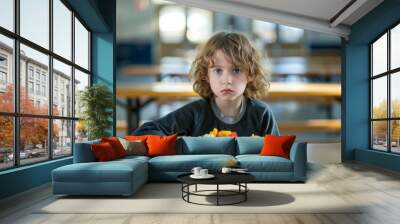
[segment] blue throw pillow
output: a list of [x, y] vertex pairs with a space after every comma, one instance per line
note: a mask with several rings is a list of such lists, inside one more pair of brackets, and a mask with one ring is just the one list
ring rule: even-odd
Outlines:
[[101, 142], [98, 138], [97, 140], [88, 141], [79, 143], [75, 143], [74, 151], [73, 156], [73, 163], [80, 163], [91, 162], [95, 162], [96, 160], [92, 151], [91, 150], [91, 145], [94, 144], [98, 144]]
[[237, 147], [236, 152], [237, 155], [250, 154], [258, 154], [260, 153], [264, 143], [264, 138], [262, 137], [237, 137], [236, 139], [237, 143]]
[[187, 154], [191, 155], [200, 154], [221, 154], [234, 155], [235, 151], [235, 142], [234, 138], [230, 137], [190, 137], [186, 136], [179, 139], [177, 143], [177, 154]]

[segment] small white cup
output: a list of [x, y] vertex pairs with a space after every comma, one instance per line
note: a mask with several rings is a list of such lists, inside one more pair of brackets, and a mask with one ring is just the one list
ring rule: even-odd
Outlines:
[[200, 172], [200, 176], [207, 176], [208, 174], [208, 169], [201, 169]]
[[227, 167], [222, 167], [222, 168], [221, 172], [224, 173], [229, 173], [233, 170], [231, 168]]
[[192, 168], [191, 172], [195, 175], [199, 176], [200, 175], [201, 175], [200, 171], [202, 170], [202, 167], [196, 167]]

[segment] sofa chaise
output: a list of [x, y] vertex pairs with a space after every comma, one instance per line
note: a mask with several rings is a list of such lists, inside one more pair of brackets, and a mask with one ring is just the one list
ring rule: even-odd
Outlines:
[[228, 160], [236, 160], [240, 168], [247, 168], [250, 173], [254, 175], [257, 182], [305, 182], [307, 162], [306, 153], [306, 143], [295, 142], [291, 148], [290, 159], [274, 156], [260, 156], [259, 152], [263, 146], [264, 137], [239, 137], [235, 138], [229, 137], [182, 137], [177, 140], [176, 145], [177, 155], [172, 155], [152, 157], [142, 156], [127, 156], [121, 159], [104, 162], [96, 162], [90, 146], [100, 142], [99, 140], [75, 144], [75, 149], [73, 157], [73, 164], [60, 167], [52, 171], [52, 185], [54, 194], [83, 195], [132, 195], [142, 186], [148, 182], [176, 181], [176, 177], [181, 174], [190, 172], [192, 168], [198, 166], [209, 169], [210, 172], [218, 172], [227, 164]]

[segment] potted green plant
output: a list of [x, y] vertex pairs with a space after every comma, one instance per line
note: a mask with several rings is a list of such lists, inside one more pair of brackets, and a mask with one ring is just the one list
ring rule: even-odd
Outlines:
[[81, 109], [81, 119], [79, 122], [80, 126], [84, 125], [87, 129], [88, 139], [91, 140], [100, 138], [110, 136], [110, 133], [106, 130], [109, 130], [112, 124], [113, 108], [113, 98], [112, 93], [109, 88], [102, 84], [96, 84], [87, 87], [82, 91], [80, 92], [79, 105]]

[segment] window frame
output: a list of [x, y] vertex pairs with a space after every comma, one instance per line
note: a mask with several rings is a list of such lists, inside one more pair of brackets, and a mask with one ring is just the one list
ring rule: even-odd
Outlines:
[[[53, 14], [53, 0], [48, 0], [49, 8], [49, 45], [48, 49], [27, 39], [20, 35], [20, 0], [13, 0], [14, 19], [14, 32], [0, 26], [0, 35], [4, 36], [13, 40], [12, 65], [12, 73], [14, 80], [14, 108], [13, 112], [4, 112], [0, 111], [0, 116], [9, 117], [13, 118], [13, 165], [9, 167], [0, 168], [0, 172], [17, 168], [73, 156], [75, 139], [75, 130], [76, 122], [80, 118], [75, 116], [75, 107], [71, 108], [71, 115], [59, 116], [53, 115], [53, 58], [71, 67], [71, 89], [72, 95], [71, 104], [74, 105], [75, 101], [75, 90], [74, 86], [75, 78], [75, 69], [87, 74], [89, 78], [88, 86], [91, 86], [93, 80], [91, 55], [92, 45], [91, 41], [92, 35], [92, 31], [82, 18], [72, 8], [65, 0], [59, 0], [71, 13], [70, 24], [71, 22], [71, 59], [64, 58], [53, 51], [53, 31], [54, 33], [53, 25], [54, 21]], [[45, 86], [45, 93], [48, 98], [48, 111], [46, 115], [21, 113], [20, 108], [20, 68], [21, 63], [20, 50], [20, 44], [22, 44], [48, 56], [48, 74]], [[48, 152], [47, 157], [43, 157], [43, 160], [22, 164], [20, 156], [20, 118], [43, 118], [47, 119], [48, 128], [47, 141], [47, 148]], [[71, 122], [71, 153], [67, 155], [57, 156], [53, 155], [54, 151], [53, 142], [53, 123], [58, 120]], [[88, 32], [88, 70], [75, 63], [75, 18], [79, 21]], [[32, 81], [35, 89], [36, 83], [40, 83], [41, 88], [43, 86], [41, 76], [43, 71], [39, 72], [39, 80], [36, 79], [37, 68], [33, 68], [33, 79], [30, 78], [30, 70], [31, 66], [27, 63], [26, 81]], [[40, 94], [38, 96], [43, 97], [40, 87]]]
[[[369, 127], [369, 149], [375, 151], [384, 152], [398, 155], [400, 152], [393, 152], [392, 150], [391, 121], [400, 121], [400, 117], [392, 117], [391, 104], [391, 83], [392, 75], [394, 75], [400, 71], [400, 67], [391, 69], [391, 30], [397, 26], [400, 26], [400, 21], [397, 21], [389, 27], [385, 29], [385, 31], [381, 33], [368, 44], [369, 60], [369, 72], [368, 70], [369, 78]], [[386, 77], [387, 94], [387, 103], [386, 108], [387, 112], [385, 118], [373, 118], [373, 81], [377, 79], [382, 77]], [[387, 50], [386, 54], [387, 56], [387, 60], [386, 71], [382, 73], [376, 74], [374, 77], [373, 70], [373, 44], [386, 34], [387, 36]], [[386, 121], [387, 130], [386, 131], [387, 138], [386, 139], [386, 151], [381, 150], [374, 148], [373, 139], [373, 121]]]

